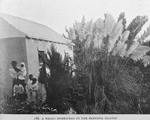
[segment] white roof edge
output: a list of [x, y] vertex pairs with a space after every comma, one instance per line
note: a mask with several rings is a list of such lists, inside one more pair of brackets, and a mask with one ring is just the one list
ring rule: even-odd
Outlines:
[[[18, 30], [28, 36], [32, 38], [42, 39], [44, 40], [56, 42], [61, 43], [65, 43], [63, 44], [71, 43], [72, 45], [72, 41], [63, 37], [63, 36], [47, 26], [40, 23], [39, 23], [29, 20], [22, 18], [16, 16], [10, 15], [9, 14], [0, 12], [0, 17], [2, 18]], [[23, 24], [21, 25], [19, 24], [24, 23], [28, 25], [29, 26], [27, 27], [23, 25]], [[32, 27], [29, 29], [28, 27], [29, 27], [31, 26]], [[46, 33], [42, 33], [44, 32], [43, 31], [48, 33], [44, 34]], [[31, 31], [29, 30], [31, 29], [32, 29]], [[17, 23], [18, 22], [20, 23]], [[38, 34], [39, 33], [41, 34]]]

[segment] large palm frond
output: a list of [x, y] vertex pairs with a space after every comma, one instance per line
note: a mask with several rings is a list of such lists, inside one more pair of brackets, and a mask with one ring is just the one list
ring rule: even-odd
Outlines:
[[130, 32], [129, 37], [127, 38], [129, 38], [127, 42], [128, 46], [129, 49], [129, 47], [133, 42], [135, 38], [142, 28], [144, 24], [148, 21], [148, 17], [146, 16], [137, 16], [136, 18], [132, 20], [132, 22], [128, 25], [127, 30], [131, 31]]
[[145, 54], [146, 56], [146, 53], [150, 51], [150, 47], [141, 45], [140, 46], [136, 48], [133, 52], [130, 57], [131, 58], [136, 61], [142, 59]]
[[127, 58], [139, 45], [139, 42], [138, 41], [134, 41], [136, 42], [133, 42], [129, 49], [127, 50], [126, 54]]
[[118, 18], [118, 21], [122, 20], [123, 22], [122, 21], [123, 27], [123, 33], [125, 30], [126, 26], [126, 22], [125, 13], [121, 12]]
[[105, 18], [104, 25], [103, 30], [104, 28], [104, 37], [107, 37], [105, 36], [110, 35], [115, 25], [115, 21], [111, 14], [107, 14], [109, 13], [105, 14]]
[[139, 39], [141, 43], [142, 41], [142, 43], [149, 42], [150, 40], [150, 25], [144, 32]]
[[122, 25], [122, 20], [119, 21], [119, 22], [115, 24], [114, 28], [113, 28], [111, 33], [109, 39], [108, 52], [111, 52], [114, 47], [116, 43], [116, 42], [121, 35], [123, 26]]

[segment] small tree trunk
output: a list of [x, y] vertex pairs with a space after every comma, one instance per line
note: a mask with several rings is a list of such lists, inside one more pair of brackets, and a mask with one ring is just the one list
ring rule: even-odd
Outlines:
[[91, 105], [91, 95], [92, 91], [91, 93], [92, 83], [92, 74], [89, 74], [89, 98], [88, 96], [89, 100], [88, 100]]

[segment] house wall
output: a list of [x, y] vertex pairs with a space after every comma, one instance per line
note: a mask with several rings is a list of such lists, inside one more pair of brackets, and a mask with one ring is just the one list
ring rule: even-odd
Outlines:
[[[38, 50], [43, 51], [48, 51], [46, 50], [50, 49], [52, 43], [50, 42], [41, 41], [37, 40], [30, 39], [26, 39], [26, 46], [27, 54], [27, 58], [28, 64], [27, 62], [28, 68], [28, 72], [29, 74], [33, 74], [34, 76], [34, 77], [38, 78], [39, 72], [39, 63]], [[57, 50], [62, 56], [63, 59], [65, 54], [63, 53], [67, 52], [72, 58], [73, 56], [73, 51], [70, 49], [69, 49], [67, 45], [60, 44], [54, 43], [54, 45]]]
[[[14, 38], [10, 38], [0, 39], [0, 85], [1, 85], [6, 88], [5, 89], [8, 95], [12, 95], [12, 80], [9, 73], [9, 69], [13, 67], [11, 65], [11, 61], [13, 61], [14, 60], [18, 62], [18, 67], [20, 63], [21, 62], [25, 62], [27, 70], [26, 82], [28, 78], [29, 73], [34, 75], [34, 77], [38, 78], [39, 70], [39, 65], [38, 50], [43, 51], [45, 51], [50, 48], [51, 43], [47, 42], [38, 41], [38, 40], [27, 39], [23, 37], [12, 37]], [[73, 53], [66, 45], [56, 44], [56, 43], [54, 44], [58, 52], [61, 53], [62, 57], [64, 56], [64, 51], [68, 53], [72, 56], [72, 52]]]
[[0, 39], [0, 68], [1, 72], [0, 73], [1, 73], [0, 78], [1, 83], [4, 84], [5, 89], [7, 94], [9, 95], [13, 95], [11, 94], [12, 92], [12, 83], [13, 83], [9, 73], [9, 69], [13, 67], [11, 65], [11, 61], [13, 61], [14, 60], [18, 62], [18, 67], [20, 64], [20, 62], [25, 62], [26, 65], [27, 63], [26, 46], [25, 42], [25, 38], [21, 37], [12, 37], [14, 38], [10, 38]]
[[32, 75], [36, 78], [38, 78], [39, 70], [39, 65], [38, 50], [38, 46], [37, 48], [38, 44], [35, 40], [30, 39], [26, 39], [26, 44], [27, 58], [28, 74], [34, 74]]

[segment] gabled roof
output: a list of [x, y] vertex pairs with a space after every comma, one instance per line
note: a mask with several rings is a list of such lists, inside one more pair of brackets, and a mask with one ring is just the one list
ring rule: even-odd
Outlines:
[[63, 38], [61, 35], [50, 28], [44, 25], [28, 20], [14, 16], [2, 13], [0, 13], [0, 38], [13, 37], [23, 37], [28, 36], [32, 38], [42, 39], [45, 40], [52, 41], [60, 43], [64, 43], [65, 44], [69, 42], [70, 42], [70, 40]]
[[0, 39], [3, 38], [17, 37], [24, 37], [25, 35], [25, 34], [17, 29], [2, 18], [0, 16]]

